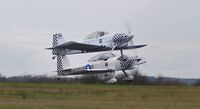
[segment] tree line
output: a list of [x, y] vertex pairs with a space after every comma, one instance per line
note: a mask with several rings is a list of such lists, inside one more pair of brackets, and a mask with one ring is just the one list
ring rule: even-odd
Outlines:
[[[97, 75], [88, 75], [68, 78], [61, 78], [59, 81], [56, 76], [52, 77], [49, 77], [45, 75], [41, 75], [35, 76], [29, 75], [19, 76], [7, 77], [0, 75], [0, 82], [23, 82], [40, 83], [77, 83], [94, 84], [103, 84], [106, 82], [104, 81], [99, 79]], [[184, 83], [179, 81], [178, 79], [168, 79], [164, 77], [161, 76], [161, 75], [157, 77], [149, 77], [138, 72], [137, 72], [133, 74], [134, 78], [133, 81], [129, 82], [125, 82], [125, 81], [118, 80], [117, 84], [125, 84], [142, 85], [188, 85]], [[189, 85], [200, 85], [200, 79], [195, 82], [195, 83]]]

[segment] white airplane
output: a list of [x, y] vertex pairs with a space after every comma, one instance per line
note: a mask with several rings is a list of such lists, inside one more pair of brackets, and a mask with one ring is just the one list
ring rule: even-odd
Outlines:
[[[113, 84], [117, 82], [117, 79], [115, 78], [121, 79], [125, 81], [132, 81], [133, 79], [133, 74], [127, 73], [126, 70], [132, 70], [136, 69], [136, 66], [142, 64], [146, 62], [142, 60], [142, 59], [136, 56], [137, 57], [130, 57], [125, 55], [117, 56], [114, 54], [110, 52], [108, 53], [102, 53], [97, 55], [92, 58], [86, 63], [74, 66], [70, 66], [70, 64], [67, 58], [67, 55], [58, 55], [57, 58], [57, 73], [58, 77], [65, 76], [73, 75], [88, 74], [100, 74], [102, 77], [102, 75], [105, 77], [103, 77], [107, 84], [108, 83]], [[118, 72], [118, 71], [122, 71], [123, 72]]]
[[[108, 78], [106, 82], [109, 83], [116, 83], [117, 81], [116, 79], [117, 71], [122, 71], [123, 73], [123, 80], [125, 80], [129, 81], [133, 79], [133, 75], [127, 75], [129, 74], [124, 71], [127, 70], [134, 69], [136, 65], [142, 64], [141, 58], [135, 57], [130, 57], [123, 55], [123, 50], [121, 49], [131, 49], [140, 48], [145, 46], [147, 45], [132, 45], [128, 44], [132, 39], [135, 36], [130, 33], [130, 34], [121, 33], [119, 34], [108, 34], [107, 32], [99, 31], [91, 34], [87, 37], [85, 38], [83, 43], [73, 42], [74, 41], [66, 42], [65, 42], [63, 37], [62, 34], [54, 34], [53, 37], [53, 47], [47, 49], [51, 49], [54, 56], [53, 59], [57, 57], [57, 70], [58, 76], [76, 75], [85, 74], [92, 74], [107, 73], [108, 76], [105, 76]], [[118, 57], [111, 53], [101, 54], [94, 57], [88, 61], [88, 63], [81, 65], [71, 67], [67, 58], [67, 55], [72, 54], [103, 51], [107, 51], [109, 50], [119, 50], [121, 51], [121, 55], [122, 56]]]
[[[92, 33], [87, 37], [84, 39], [83, 43], [75, 42], [73, 41], [65, 42], [63, 37], [62, 34], [58, 33], [53, 35], [53, 47], [46, 49], [49, 49], [53, 51], [53, 55], [57, 55], [64, 54], [68, 55], [71, 54], [75, 54], [91, 52], [107, 51], [112, 50], [132, 49], [140, 48], [146, 46], [146, 44], [144, 45], [132, 45], [128, 43], [133, 41], [132, 40], [132, 38], [135, 36], [131, 33], [128, 34], [122, 33], [109, 34], [108, 32], [101, 31], [97, 31]], [[53, 58], [55, 58], [54, 56]]]

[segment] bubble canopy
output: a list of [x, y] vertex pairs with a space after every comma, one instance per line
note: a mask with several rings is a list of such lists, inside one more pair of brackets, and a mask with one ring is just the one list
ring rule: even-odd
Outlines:
[[85, 39], [91, 39], [101, 37], [107, 34], [110, 34], [108, 32], [104, 31], [98, 31], [94, 32], [88, 35]]
[[99, 54], [91, 58], [89, 61], [90, 62], [103, 60], [106, 61], [107, 59], [115, 57], [116, 55], [112, 53], [102, 53], [100, 54]]

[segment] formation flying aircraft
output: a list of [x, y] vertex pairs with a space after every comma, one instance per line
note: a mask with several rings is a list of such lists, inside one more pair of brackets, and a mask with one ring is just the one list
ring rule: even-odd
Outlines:
[[[145, 63], [141, 58], [136, 56], [136, 57], [127, 56], [125, 55], [117, 56], [114, 54], [110, 52], [108, 53], [102, 53], [97, 55], [93, 57], [87, 62], [86, 63], [74, 66], [70, 66], [70, 64], [68, 60], [66, 55], [57, 57], [58, 59], [58, 72], [58, 76], [81, 75], [79, 74], [101, 74], [104, 76], [104, 80], [108, 83], [112, 84], [117, 82], [117, 79], [115, 78], [119, 78], [125, 81], [132, 81], [133, 79], [133, 74], [127, 73], [126, 70], [132, 70], [136, 69], [138, 65]], [[122, 71], [123, 73], [122, 75], [121, 72], [120, 72], [117, 71]]]
[[[145, 46], [147, 45], [137, 45], [129, 44], [129, 42], [131, 42], [134, 35], [130, 33], [128, 34], [123, 33], [115, 34], [109, 34], [106, 32], [100, 31], [96, 31], [98, 32], [94, 32], [84, 39], [83, 43], [75, 42], [73, 41], [65, 42], [63, 37], [62, 34], [54, 34], [53, 37], [53, 47], [49, 48], [48, 49], [52, 50], [52, 54], [54, 55], [53, 59], [57, 57], [57, 74], [59, 77], [62, 76], [74, 75], [87, 74], [105, 74], [104, 76], [106, 80], [106, 83], [114, 83], [118, 82], [116, 78], [119, 78], [119, 74], [118, 75], [117, 71], [122, 71], [123, 73], [120, 77], [122, 80], [126, 80], [127, 81], [133, 80], [133, 75], [128, 74], [126, 71], [127, 70], [135, 69], [136, 67], [135, 66], [145, 63], [141, 58], [137, 57], [130, 57], [123, 54], [123, 50], [126, 49], [133, 49], [140, 48]], [[101, 51], [112, 51], [108, 53], [99, 54], [90, 59], [88, 62], [80, 65], [74, 66], [70, 66], [70, 64], [67, 58], [67, 55], [71, 54], [75, 54], [91, 52], [98, 52]], [[121, 56], [117, 56], [111, 52], [114, 50], [120, 50], [121, 52]]]
[[92, 52], [106, 51], [113, 50], [132, 49], [140, 48], [146, 46], [146, 44], [140, 45], [135, 45], [128, 43], [133, 41], [132, 40], [132, 38], [135, 36], [131, 33], [128, 34], [122, 33], [109, 34], [108, 32], [101, 31], [97, 31], [90, 34], [90, 35], [86, 37], [82, 43], [73, 41], [65, 42], [63, 37], [62, 34], [54, 34], [53, 37], [53, 47], [46, 49], [49, 49], [53, 51], [53, 55], [57, 55], [64, 54], [66, 55], [73, 54], [85, 53]]

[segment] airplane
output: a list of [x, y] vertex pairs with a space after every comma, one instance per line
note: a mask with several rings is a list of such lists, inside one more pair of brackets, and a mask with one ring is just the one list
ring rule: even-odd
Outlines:
[[[136, 69], [136, 66], [146, 63], [146, 61], [143, 61], [140, 57], [136, 56], [135, 57], [131, 56], [121, 55], [122, 56], [117, 56], [111, 52], [107, 52], [109, 53], [100, 53], [88, 60], [88, 62], [79, 65], [73, 66], [71, 66], [69, 61], [68, 60], [67, 55], [58, 55], [57, 58], [57, 72], [58, 78], [59, 80], [61, 76], [80, 75], [89, 74], [99, 74], [104, 76], [104, 80], [109, 84], [113, 84], [117, 82], [117, 79], [115, 78], [119, 78], [124, 81], [132, 81], [134, 77], [133, 78], [133, 74], [127, 73], [126, 70], [132, 70]], [[119, 72], [117, 71], [122, 71], [123, 73], [123, 74]]]
[[132, 39], [134, 36], [131, 32], [127, 34], [123, 33], [119, 33], [109, 34], [108, 32], [102, 31], [97, 31], [90, 34], [90, 35], [86, 37], [82, 43], [77, 42], [73, 41], [65, 42], [65, 41], [61, 33], [57, 33], [53, 35], [53, 47], [46, 49], [52, 50], [53, 55], [55, 55], [55, 56], [51, 58], [55, 58], [56, 55], [65, 54], [67, 55], [72, 54], [76, 54], [92, 52], [96, 52], [114, 50], [121, 50], [122, 53], [122, 49], [133, 49], [140, 48], [146, 46], [146, 44], [142, 45], [134, 45], [129, 43], [129, 42], [133, 42]]

